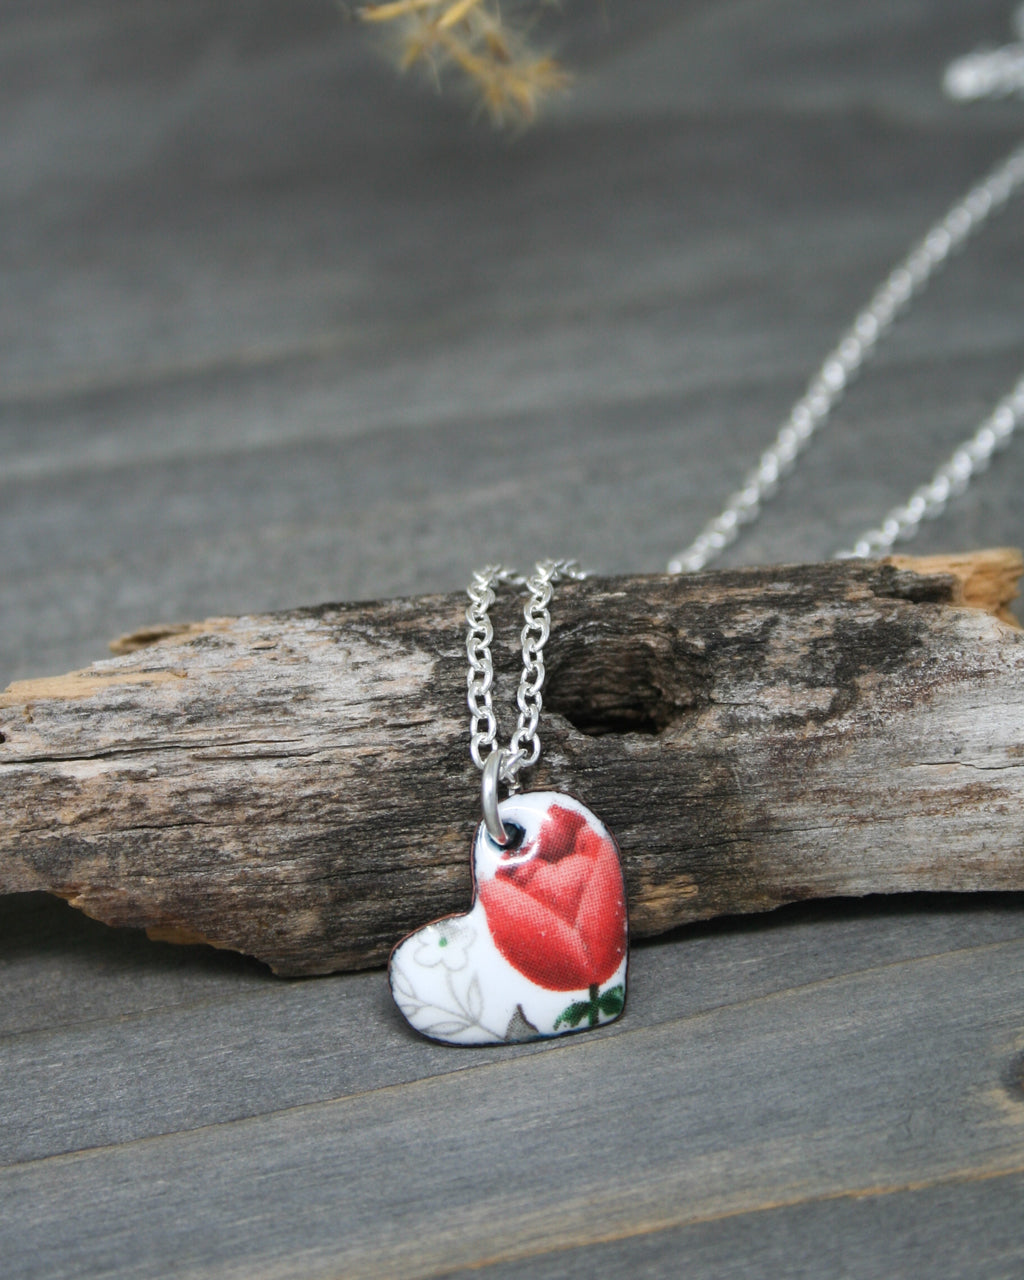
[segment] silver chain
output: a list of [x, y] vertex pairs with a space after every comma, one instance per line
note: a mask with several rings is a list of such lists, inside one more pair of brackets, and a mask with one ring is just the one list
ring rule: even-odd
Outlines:
[[886, 554], [896, 542], [913, 537], [922, 521], [935, 518], [944, 510], [950, 498], [964, 492], [973, 476], [987, 468], [993, 454], [1007, 445], [1024, 412], [1024, 376], [971, 437], [962, 443], [927, 483], [918, 487], [907, 502], [891, 509], [878, 528], [868, 530], [857, 540], [852, 548], [836, 553], [836, 559], [873, 558]]
[[[1020, 146], [953, 205], [896, 266], [830, 352], [776, 436], [723, 509], [667, 566], [670, 573], [698, 572], [736, 539], [742, 527], [752, 522], [829, 415], [846, 388], [875, 351], [879, 342], [955, 251], [969, 241], [1024, 185], [1024, 146]], [[498, 810], [497, 786], [500, 779], [515, 793], [519, 771], [535, 764], [542, 753], [538, 729], [545, 673], [544, 648], [551, 632], [550, 605], [554, 584], [561, 579], [586, 577], [574, 560], [540, 561], [527, 579], [498, 564], [475, 571], [468, 592], [466, 653], [468, 658], [467, 702], [471, 718], [471, 758], [483, 772], [484, 823], [491, 837], [503, 848], [509, 840]], [[850, 549], [837, 553], [838, 559], [883, 555], [897, 541], [912, 537], [923, 520], [935, 518], [1010, 439], [1024, 413], [1024, 376], [977, 429], [906, 503], [891, 509], [878, 528], [866, 531]], [[527, 587], [521, 642], [523, 667], [517, 695], [518, 722], [507, 749], [498, 746], [498, 726], [493, 704], [492, 626], [489, 615], [498, 587], [507, 583]], [[962, 100], [1024, 92], [1024, 7], [1015, 16], [1022, 43], [960, 59], [946, 70], [945, 89], [950, 96]]]
[[[468, 627], [466, 650], [469, 662], [467, 701], [471, 716], [471, 759], [482, 770], [493, 752], [501, 750], [500, 776], [514, 792], [519, 771], [537, 763], [541, 750], [538, 728], [545, 671], [543, 651], [550, 634], [551, 622], [549, 608], [554, 584], [563, 578], [581, 579], [586, 576], [574, 560], [547, 560], [538, 563], [532, 575], [525, 579], [505, 567], [493, 564], [475, 572], [467, 592], [470, 602], [466, 612]], [[523, 667], [517, 695], [518, 723], [507, 751], [497, 746], [498, 727], [492, 699], [494, 672], [490, 648], [494, 632], [488, 612], [496, 597], [496, 587], [504, 583], [525, 585], [528, 595], [524, 608], [525, 624], [521, 633]]]
[[[667, 563], [669, 573], [698, 572], [736, 540], [742, 527], [754, 521], [785, 475], [826, 420], [847, 386], [877, 348], [878, 343], [954, 252], [966, 243], [1024, 186], [1024, 145], [1015, 150], [949, 210], [893, 270], [823, 362], [804, 395], [798, 400], [772, 443], [719, 514], [704, 527], [695, 540]], [[986, 468], [993, 454], [1008, 443], [1024, 412], [1024, 376], [971, 437], [963, 442], [927, 483], [916, 489], [907, 502], [890, 510], [879, 527], [864, 532], [851, 549], [839, 552], [839, 559], [883, 555], [896, 541], [912, 537], [923, 520], [935, 518], [943, 511], [951, 497], [964, 491], [974, 474]], [[960, 59], [947, 70], [945, 88], [951, 96], [962, 98], [1007, 94], [1024, 88], [1024, 80], [1017, 84], [1014, 69], [1024, 54], [1024, 44]], [[1024, 33], [1024, 5], [1017, 13], [1017, 28]]]
[[954, 60], [946, 69], [942, 86], [948, 97], [960, 101], [973, 101], [982, 98], [998, 98], [1024, 92], [1024, 3], [1015, 10], [1013, 21], [1016, 42], [997, 48], [987, 48]]

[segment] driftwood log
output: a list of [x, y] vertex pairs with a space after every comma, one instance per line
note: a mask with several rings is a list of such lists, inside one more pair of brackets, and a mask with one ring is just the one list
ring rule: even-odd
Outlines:
[[[720, 914], [761, 911], [804, 898], [920, 890], [1024, 889], [1024, 636], [1006, 610], [1022, 568], [1019, 553], [1001, 551], [954, 558], [762, 568], [679, 577], [635, 577], [566, 584], [557, 592], [542, 727], [544, 753], [528, 785], [573, 791], [607, 821], [622, 845], [634, 937]], [[115, 642], [121, 656], [64, 676], [15, 683], [0, 696], [0, 894], [46, 889], [108, 924], [146, 927], [154, 937], [237, 949], [260, 958], [281, 974], [311, 974], [378, 964], [399, 936], [426, 920], [469, 905], [469, 843], [478, 817], [479, 776], [468, 759], [461, 597], [445, 596], [314, 608], [150, 630]], [[498, 714], [513, 705], [517, 605], [512, 598], [495, 607]]]

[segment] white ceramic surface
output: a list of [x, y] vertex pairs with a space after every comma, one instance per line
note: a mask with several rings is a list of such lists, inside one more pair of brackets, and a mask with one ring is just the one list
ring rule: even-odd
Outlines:
[[474, 898], [470, 912], [434, 921], [405, 938], [393, 951], [388, 974], [396, 1004], [411, 1025], [424, 1036], [449, 1043], [471, 1045], [518, 1041], [563, 1034], [611, 1021], [621, 1013], [625, 1002], [628, 936], [625, 895], [618, 849], [612, 836], [596, 816], [574, 798], [555, 792], [535, 792], [509, 797], [498, 806], [503, 823], [514, 834], [513, 847], [503, 851], [480, 823], [473, 846]]

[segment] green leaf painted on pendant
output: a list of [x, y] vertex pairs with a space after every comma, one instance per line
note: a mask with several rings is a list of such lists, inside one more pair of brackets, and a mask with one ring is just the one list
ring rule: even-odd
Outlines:
[[559, 1015], [554, 1024], [554, 1029], [557, 1030], [563, 1022], [570, 1028], [575, 1028], [591, 1011], [591, 1002], [575, 1002]]
[[624, 1007], [624, 984], [618, 984], [604, 992], [598, 999], [598, 1004], [601, 1012], [608, 1017], [616, 1017], [621, 1013]]

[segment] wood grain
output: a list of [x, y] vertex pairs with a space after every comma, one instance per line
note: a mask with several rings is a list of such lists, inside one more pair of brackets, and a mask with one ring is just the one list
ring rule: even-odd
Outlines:
[[[573, 553], [602, 574], [656, 571], [737, 485], [838, 333], [914, 238], [1020, 138], [1020, 102], [952, 105], [938, 88], [946, 60], [1009, 36], [1012, 0], [667, 0], [558, 7], [559, 52], [579, 73], [572, 96], [532, 133], [495, 140], [463, 103], [396, 75], [325, 0], [12, 0], [0, 10], [0, 279], [0, 685], [90, 666], [112, 635], [155, 621], [273, 613], [306, 603], [457, 592], [476, 563]], [[907, 895], [823, 901], [698, 924], [634, 950], [626, 1020], [596, 1041], [452, 1055], [405, 1032], [377, 972], [284, 982], [234, 952], [151, 942], [35, 893], [0, 898], [0, 1237], [4, 1280], [199, 1278], [421, 1274], [710, 1280], [774, 1274], [805, 1280], [1002, 1280], [1024, 1272], [1016, 1160], [1022, 1160], [1020, 894]], [[811, 563], [831, 555], [914, 489], [1019, 376], [1024, 295], [1018, 203], [955, 261], [893, 333], [771, 506], [722, 564]], [[1020, 441], [912, 544], [916, 552], [1024, 543]], [[477, 809], [460, 726], [452, 778], [459, 865]], [[960, 850], [972, 865], [985, 859], [984, 835]]]
[[[569, 583], [557, 593], [555, 637], [549, 646], [545, 753], [530, 785], [578, 792], [616, 831], [623, 848], [633, 934], [642, 937], [710, 916], [765, 910], [796, 900], [876, 892], [1024, 888], [1019, 836], [1024, 797], [1019, 726], [1024, 713], [1024, 635], [998, 619], [1022, 569], [1019, 553], [993, 551], [927, 568], [848, 563]], [[464, 750], [461, 599], [444, 597], [311, 609], [261, 617], [216, 620], [118, 645], [128, 654], [65, 677], [21, 682], [0, 696], [1, 888], [7, 892], [47, 889], [110, 924], [145, 926], [155, 938], [241, 949], [286, 974], [319, 973], [380, 963], [396, 940], [423, 921], [469, 905], [467, 845], [477, 784]], [[517, 677], [510, 663], [498, 707]]]
[[[711, 934], [688, 945], [640, 949], [635, 964], [644, 1014], [569, 1046], [452, 1054], [411, 1040], [370, 995], [371, 974], [276, 988], [295, 1022], [325, 1036], [333, 1057], [356, 1067], [349, 1084], [280, 1079], [278, 1100], [251, 1096], [252, 1118], [228, 1120], [247, 1106], [236, 1087], [250, 1069], [231, 1036], [209, 1035], [196, 1067], [168, 1035], [168, 1061], [151, 1077], [158, 1050], [135, 1057], [123, 1040], [124, 1124], [85, 1113], [64, 1120], [66, 1154], [8, 1164], [0, 1173], [6, 1215], [22, 1224], [8, 1259], [16, 1274], [60, 1274], [64, 1247], [47, 1220], [60, 1212], [82, 1225], [75, 1240], [74, 1273], [97, 1274], [129, 1258], [136, 1276], [164, 1275], [168, 1256], [186, 1273], [295, 1277], [441, 1276], [466, 1268], [557, 1275], [565, 1268], [609, 1274], [647, 1251], [668, 1270], [681, 1253], [703, 1278], [729, 1257], [761, 1258], [795, 1219], [801, 1246], [837, 1230], [848, 1246], [890, 1221], [867, 1255], [884, 1267], [907, 1237], [891, 1216], [953, 1214], [934, 1236], [913, 1244], [914, 1263], [948, 1249], [998, 1246], [1003, 1264], [1020, 1256], [1020, 1236], [999, 1229], [1024, 1169], [1024, 1096], [1014, 1078], [1024, 1047], [1015, 992], [1024, 950], [1018, 920], [1006, 917], [1003, 937], [964, 945], [964, 926], [928, 929], [929, 918], [896, 912], [901, 953], [878, 954], [878, 916], [838, 925], [833, 961], [813, 979], [807, 962], [823, 936], [810, 919], [751, 933]], [[188, 1100], [212, 1096], [207, 1077], [220, 1079], [225, 1119], [212, 1125]], [[171, 1091], [182, 1111], [167, 1111], [162, 1135], [141, 1139], [146, 1116]], [[308, 1063], [284, 1019], [270, 1020], [261, 1036], [270, 1050], [283, 1040]], [[96, 1026], [72, 1037], [85, 1060], [104, 1029]], [[22, 1049], [46, 1063], [48, 1044], [37, 1037]], [[36, 1072], [20, 1076], [38, 1099], [46, 1081]], [[334, 1001], [358, 1019], [331, 1026]], [[357, 1024], [360, 1016], [374, 1019], [373, 1044]], [[117, 1079], [99, 1062], [97, 1082]]]

